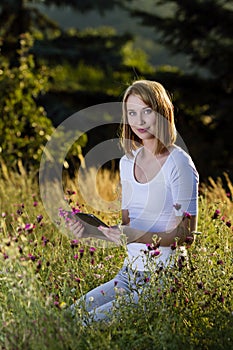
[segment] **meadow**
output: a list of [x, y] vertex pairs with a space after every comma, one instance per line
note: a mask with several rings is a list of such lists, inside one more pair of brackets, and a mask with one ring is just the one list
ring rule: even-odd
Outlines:
[[[125, 247], [112, 247], [92, 241], [88, 244], [62, 233], [50, 220], [41, 202], [38, 184], [36, 178], [33, 174], [7, 172], [6, 168], [2, 173], [0, 184], [0, 311], [1, 315], [0, 328], [0, 348], [4, 350], [42, 350], [107, 349], [116, 350], [125, 348], [134, 350], [149, 349], [173, 350], [180, 349], [233, 349], [233, 272], [232, 268], [233, 260], [233, 186], [229, 178], [223, 176], [227, 186], [223, 186], [221, 179], [214, 181], [210, 178], [208, 183], [200, 187], [198, 231], [193, 244], [186, 243], [187, 257], [182, 257], [180, 250], [176, 247], [175, 256], [175, 265], [170, 269], [156, 271], [152, 276], [144, 293], [137, 306], [128, 305], [119, 299], [120, 309], [113, 313], [110, 323], [94, 323], [90, 326], [83, 326], [80, 314], [73, 318], [68, 311], [70, 305], [88, 290], [112, 278], [121, 266], [125, 255]], [[96, 185], [105, 198], [111, 200], [116, 195], [119, 179], [118, 175], [105, 170], [99, 173]], [[64, 184], [66, 198], [71, 207], [77, 207], [85, 211], [90, 210], [82, 199], [75, 185], [75, 179], [68, 179]], [[110, 224], [115, 224], [120, 221], [120, 211], [111, 214], [96, 210], [96, 215]], [[88, 182], [85, 189], [92, 195]], [[85, 179], [91, 179], [92, 173], [87, 173]]]

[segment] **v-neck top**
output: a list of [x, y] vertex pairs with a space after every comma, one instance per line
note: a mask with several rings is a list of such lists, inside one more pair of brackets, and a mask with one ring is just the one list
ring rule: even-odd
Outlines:
[[[127, 209], [129, 214], [130, 223], [130, 227], [147, 232], [163, 232], [174, 229], [177, 225], [177, 216], [182, 217], [183, 213], [187, 212], [195, 216], [198, 211], [198, 190], [199, 176], [191, 157], [183, 150], [179, 146], [174, 146], [170, 151], [169, 155], [157, 174], [151, 180], [146, 183], [140, 183], [135, 179], [134, 170], [135, 160], [140, 148], [135, 152], [133, 157], [123, 156], [120, 161], [120, 174], [122, 190], [122, 209]], [[128, 249], [133, 245], [142, 246], [142, 243], [130, 243]]]
[[135, 152], [134, 159], [133, 170], [133, 174], [134, 180], [138, 183], [142, 184], [146, 184], [151, 182], [159, 175], [160, 171], [162, 171], [163, 166], [165, 166], [165, 164], [167, 161], [170, 155], [173, 150], [173, 148], [172, 147], [166, 158], [162, 164], [160, 168], [156, 174], [149, 180], [146, 182], [140, 182], [140, 181], [136, 179], [135, 172], [136, 164], [139, 153], [142, 151], [143, 147], [141, 147]]

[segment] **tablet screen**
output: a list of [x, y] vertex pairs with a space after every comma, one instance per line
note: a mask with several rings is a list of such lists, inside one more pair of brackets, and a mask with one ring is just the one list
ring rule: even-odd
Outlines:
[[107, 225], [93, 214], [81, 213], [75, 213], [73, 217], [78, 219], [92, 226], [97, 227], [101, 226], [108, 227], [108, 225]]

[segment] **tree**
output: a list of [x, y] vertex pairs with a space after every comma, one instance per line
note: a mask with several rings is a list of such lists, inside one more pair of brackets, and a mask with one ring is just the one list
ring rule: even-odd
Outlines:
[[184, 72], [165, 74], [159, 73], [159, 77], [168, 84], [169, 89], [175, 92], [174, 96], [180, 109], [179, 113], [182, 126], [182, 134], [189, 135], [190, 139], [187, 140], [197, 161], [200, 166], [202, 174], [205, 178], [208, 174], [221, 175], [223, 171], [233, 172], [233, 161], [231, 156], [232, 120], [231, 112], [233, 107], [233, 75], [232, 71], [233, 51], [233, 8], [229, 1], [223, 0], [177, 0], [173, 1], [153, 0], [154, 8], [161, 6], [170, 6], [168, 15], [158, 15], [158, 11], [154, 13], [128, 7], [131, 15], [139, 17], [144, 25], [152, 27], [161, 34], [161, 41], [174, 53], [186, 54], [190, 63], [190, 67], [194, 73], [184, 74]]
[[[28, 52], [33, 44], [33, 40], [30, 34], [22, 34], [20, 39], [19, 62], [18, 67], [9, 67], [9, 63], [1, 57], [0, 84], [1, 88], [4, 93], [0, 94], [0, 113], [1, 117], [0, 122], [0, 165], [5, 166], [10, 169], [17, 169], [21, 171], [23, 166], [26, 170], [33, 169], [37, 169], [40, 163], [42, 153], [46, 144], [54, 130], [51, 120], [47, 116], [45, 109], [37, 103], [38, 96], [45, 94], [48, 89], [48, 85], [49, 74], [46, 65], [36, 69], [33, 55]], [[87, 141], [86, 134], [81, 134], [78, 130], [68, 131], [61, 129], [57, 135], [62, 148], [69, 149], [69, 138], [75, 136], [76, 140], [70, 149], [67, 157], [66, 164], [74, 158], [82, 159], [82, 147], [84, 147]], [[54, 159], [58, 159], [60, 155], [58, 149], [48, 156], [52, 163]]]
[[[49, 19], [33, 6], [34, 1], [16, 0], [7, 1], [3, 0], [1, 4], [0, 20], [3, 24], [0, 31], [2, 42], [2, 61], [5, 57], [5, 64], [1, 80], [1, 90], [8, 93], [2, 96], [2, 114], [1, 129], [8, 131], [1, 134], [2, 156], [9, 166], [23, 159], [27, 163], [38, 164], [42, 148], [41, 144], [46, 140], [51, 129], [50, 120], [55, 127], [70, 115], [79, 110], [93, 104], [117, 100], [122, 84], [129, 80], [129, 66], [131, 71], [138, 70], [153, 71], [152, 67], [148, 64], [146, 55], [140, 50], [134, 50], [132, 36], [128, 34], [118, 35], [113, 28], [106, 28], [90, 29], [81, 32], [77, 30], [64, 31], [60, 26]], [[107, 0], [97, 1], [85, 1], [73, 0], [68, 4], [76, 10], [84, 12], [96, 8], [100, 11], [108, 9], [116, 5], [117, 1], [108, 2]], [[28, 37], [30, 32], [31, 45], [27, 47], [28, 51], [26, 57], [22, 50], [22, 38]], [[47, 0], [42, 3], [49, 5], [65, 6], [68, 2], [59, 0]], [[80, 156], [80, 146], [71, 151], [71, 156]], [[45, 77], [40, 74], [49, 70], [49, 77]], [[84, 146], [86, 142], [85, 136], [80, 142]], [[113, 81], [121, 81], [114, 88]], [[48, 132], [45, 130], [48, 125]]]
[[21, 48], [19, 51], [19, 62], [18, 67], [10, 68], [8, 62], [1, 57], [1, 66], [0, 83], [2, 92], [0, 95], [0, 154], [0, 160], [5, 163], [7, 167], [12, 168], [23, 165], [26, 167], [38, 165], [40, 161], [40, 156], [43, 150], [43, 146], [46, 142], [53, 129], [51, 121], [47, 118], [45, 110], [42, 106], [38, 106], [35, 100], [39, 94], [45, 93], [48, 86], [48, 76], [46, 67], [41, 67], [40, 71], [35, 69], [33, 56], [27, 52], [32, 44], [32, 40], [30, 35], [21, 35], [20, 42]]
[[[89, 29], [85, 31], [73, 30], [64, 31], [59, 25], [53, 22], [44, 15], [33, 5], [36, 1], [13, 0], [9, 1], [3, 0], [1, 6], [0, 21], [5, 24], [1, 27], [2, 47], [2, 54], [10, 60], [13, 65], [18, 62], [17, 53], [19, 37], [23, 32], [30, 32], [34, 39], [34, 44], [31, 50], [35, 58], [36, 65], [45, 64], [50, 68], [52, 79], [48, 93], [41, 102], [47, 110], [55, 125], [59, 124], [64, 118], [72, 113], [93, 103], [101, 103], [115, 100], [119, 93], [121, 84], [129, 80], [135, 73], [139, 75], [146, 71], [153, 71], [147, 60], [147, 56], [140, 50], [134, 48], [132, 35], [128, 33], [118, 35], [113, 28], [107, 28]], [[96, 1], [87, 1], [73, 0], [68, 3], [76, 11], [84, 12], [94, 9], [104, 12], [121, 4], [120, 0], [110, 2], [106, 0]], [[67, 6], [67, 2], [63, 0], [46, 0], [42, 3], [46, 5]], [[82, 77], [94, 78], [94, 89], [90, 85], [90, 80], [79, 81], [80, 72]], [[110, 83], [117, 80], [122, 83], [110, 89]], [[54, 107], [60, 105], [60, 109]]]
[[233, 87], [233, 74], [231, 64], [231, 59], [233, 55], [233, 7], [229, 5], [229, 1], [223, 0], [178, 0], [174, 1], [154, 0], [155, 5], [171, 5], [173, 10], [172, 16], [166, 17], [162, 17], [157, 14], [146, 13], [138, 10], [132, 11], [132, 16], [139, 16], [142, 20], [143, 25], [153, 27], [161, 33], [161, 39], [166, 46], [170, 49], [172, 53], [185, 53], [193, 66], [203, 68], [213, 77], [219, 79], [219, 82], [225, 91], [232, 91]]

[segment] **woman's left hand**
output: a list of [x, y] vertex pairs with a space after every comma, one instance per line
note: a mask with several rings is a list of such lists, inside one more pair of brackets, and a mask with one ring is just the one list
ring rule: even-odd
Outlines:
[[122, 233], [118, 226], [109, 227], [99, 226], [98, 229], [111, 241], [119, 245], [121, 244], [121, 235]]

